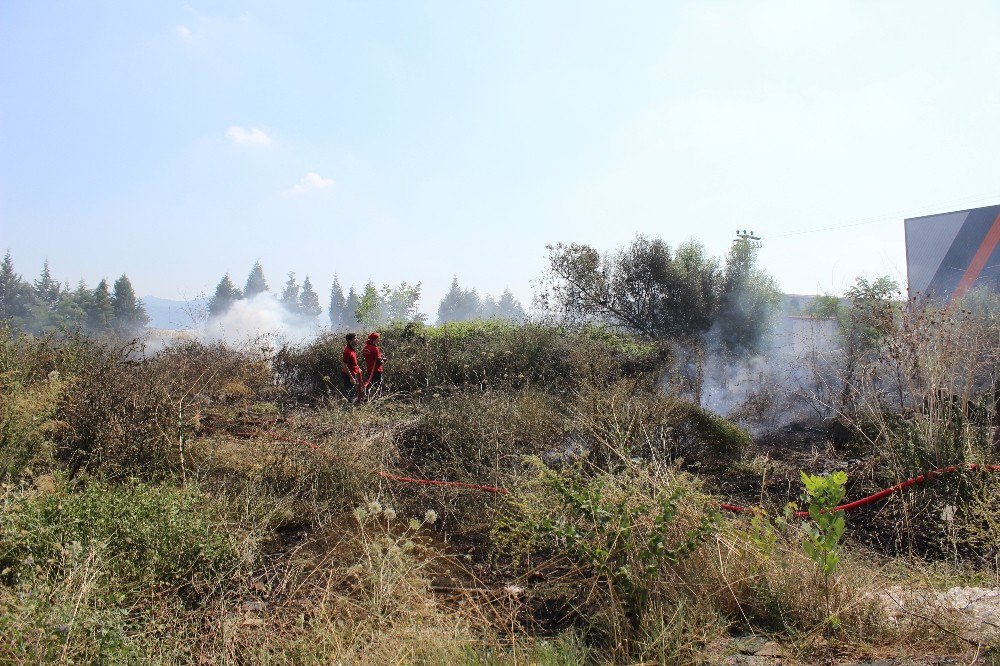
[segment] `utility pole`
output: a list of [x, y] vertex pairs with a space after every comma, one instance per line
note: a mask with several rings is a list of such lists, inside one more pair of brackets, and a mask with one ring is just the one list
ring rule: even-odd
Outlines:
[[736, 243], [744, 241], [752, 243], [757, 248], [761, 248], [761, 238], [757, 236], [753, 230], [749, 231], [736, 229], [736, 234], [737, 238], [732, 243]]

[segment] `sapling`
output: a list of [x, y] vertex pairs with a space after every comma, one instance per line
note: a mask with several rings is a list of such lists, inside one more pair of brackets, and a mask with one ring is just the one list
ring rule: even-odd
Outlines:
[[[828, 614], [830, 614], [830, 581], [840, 561], [839, 552], [840, 541], [845, 529], [845, 512], [834, 510], [844, 497], [847, 474], [841, 470], [828, 475], [811, 475], [801, 471], [801, 477], [806, 490], [803, 497], [810, 519], [803, 522], [802, 527], [804, 533], [803, 550], [816, 564], [822, 574]], [[835, 618], [830, 619], [836, 624]]]

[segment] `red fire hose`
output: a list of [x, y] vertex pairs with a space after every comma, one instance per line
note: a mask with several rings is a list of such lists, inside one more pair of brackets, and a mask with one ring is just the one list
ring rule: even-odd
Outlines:
[[[906, 489], [926, 482], [952, 472], [961, 471], [971, 471], [1000, 472], [1000, 465], [983, 465], [970, 463], [962, 465], [954, 465], [926, 472], [866, 497], [835, 507], [833, 511], [851, 511], [880, 500]], [[380, 470], [377, 474], [383, 478], [398, 482], [432, 486], [453, 487], [502, 494], [511, 494], [508, 490], [497, 487], [460, 482], [420, 479], [396, 475]], [[263, 434], [276, 440], [305, 445], [321, 454], [334, 459], [338, 458], [315, 444], [306, 440], [292, 439], [269, 432]], [[718, 508], [737, 513], [760, 511], [756, 508], [726, 503], [720, 503]], [[798, 517], [808, 517], [808, 511], [798, 511], [794, 514]], [[237, 433], [251, 437], [253, 433]]]

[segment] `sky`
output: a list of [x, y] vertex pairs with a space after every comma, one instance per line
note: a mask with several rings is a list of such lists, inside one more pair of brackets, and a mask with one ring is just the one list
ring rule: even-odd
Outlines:
[[787, 293], [840, 293], [858, 277], [893, 276], [905, 287], [904, 217], [1000, 203], [997, 158], [1000, 153], [1000, 2], [847, 1], [554, 2], [172, 2], [11, 0], [0, 4], [0, 252], [9, 248], [20, 273], [34, 278], [47, 258], [56, 277], [73, 285], [128, 273], [139, 294], [178, 299], [210, 294], [224, 272], [241, 285], [254, 261], [261, 260], [273, 289], [291, 272], [311, 278], [324, 300], [335, 273], [346, 285], [422, 283], [422, 310], [432, 314], [452, 279], [494, 295], [509, 287], [526, 304], [546, 266], [546, 244], [577, 242], [610, 252], [643, 233], [675, 244], [697, 238], [716, 256], [725, 253], [739, 228], [762, 236], [761, 262]]

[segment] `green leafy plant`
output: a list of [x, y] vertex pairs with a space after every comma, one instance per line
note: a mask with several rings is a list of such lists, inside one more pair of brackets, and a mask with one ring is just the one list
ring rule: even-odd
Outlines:
[[535, 526], [537, 531], [555, 540], [568, 554], [576, 564], [607, 585], [614, 599], [621, 604], [632, 638], [641, 629], [643, 617], [649, 609], [653, 590], [664, 567], [675, 565], [689, 557], [712, 532], [719, 517], [718, 511], [709, 511], [702, 515], [697, 525], [678, 538], [671, 534], [677, 530], [673, 525], [685, 488], [679, 485], [643, 502], [629, 496], [613, 500], [605, 496], [606, 484], [599, 479], [587, 483], [576, 478], [552, 473], [548, 478], [548, 484], [557, 494], [562, 506], [555, 518], [546, 518]]
[[839, 550], [846, 523], [844, 511], [834, 511], [844, 497], [847, 474], [841, 470], [828, 475], [812, 475], [801, 471], [801, 478], [805, 487], [803, 501], [806, 505], [810, 520], [804, 522], [802, 526], [805, 537], [803, 541], [803, 550], [817, 566], [823, 577], [823, 584], [828, 610], [830, 606], [830, 580], [840, 561]]

